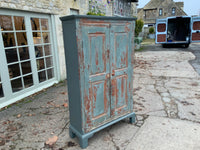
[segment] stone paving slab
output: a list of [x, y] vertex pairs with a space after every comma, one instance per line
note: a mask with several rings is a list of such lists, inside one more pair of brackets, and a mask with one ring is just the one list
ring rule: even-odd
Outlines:
[[[190, 132], [189, 123], [191, 127], [200, 124], [200, 77], [192, 67], [189, 62], [195, 60], [195, 56], [190, 52], [184, 51], [174, 48], [172, 51], [168, 49], [163, 49], [160, 47], [151, 46], [152, 50], [157, 49], [157, 51], [153, 51], [135, 52], [134, 80], [133, 85], [134, 89], [133, 93], [134, 107], [134, 112], [136, 112], [136, 124], [129, 124], [127, 120], [124, 120], [95, 134], [89, 141], [89, 145], [86, 150], [126, 150], [132, 149], [135, 140], [138, 141], [136, 146], [142, 150], [141, 144], [148, 150], [149, 148], [145, 146], [145, 141], [140, 142], [139, 138], [135, 139], [133, 137], [140, 137], [139, 134], [145, 136], [144, 133], [149, 137], [153, 139], [155, 134], [162, 134], [158, 132], [167, 132], [164, 139], [169, 137], [167, 135], [174, 135], [175, 147], [176, 145], [176, 136], [180, 145], [181, 143], [179, 136], [181, 136], [180, 130], [188, 128]], [[0, 150], [7, 150], [19, 149], [24, 150], [63, 150], [67, 149], [72, 150], [80, 150], [77, 138], [71, 139], [68, 134], [69, 122], [69, 113], [68, 108], [64, 104], [68, 103], [67, 84], [68, 83], [64, 82], [24, 99], [20, 102], [13, 105], [4, 110], [0, 111]], [[57, 142], [52, 147], [48, 147], [44, 144], [51, 136], [57, 136], [58, 138]], [[173, 120], [171, 127], [180, 125], [181, 129], [168, 129], [167, 125], [171, 119], [166, 120], [158, 117], [165, 117], [178, 119], [181, 121]], [[189, 134], [186, 130], [186, 135], [182, 142], [185, 142], [189, 138]], [[199, 48], [192, 44], [189, 50], [197, 49]], [[194, 150], [199, 150], [198, 144], [194, 143]], [[149, 141], [145, 139], [148, 142], [154, 146], [156, 141]], [[163, 142], [165, 147], [169, 146], [160, 139], [158, 139], [159, 142]], [[150, 116], [160, 116], [155, 118]], [[171, 145], [170, 141], [166, 143]], [[150, 150], [152, 150], [154, 147], [150, 147]], [[192, 146], [189, 141], [189, 146]], [[140, 128], [142, 129], [140, 133]], [[199, 128], [197, 130], [199, 133]]]
[[130, 144], [128, 145], [127, 150], [199, 150], [200, 148], [200, 125], [191, 122], [174, 119], [165, 118], [161, 117], [155, 117], [151, 116], [146, 120], [144, 124], [137, 133]]

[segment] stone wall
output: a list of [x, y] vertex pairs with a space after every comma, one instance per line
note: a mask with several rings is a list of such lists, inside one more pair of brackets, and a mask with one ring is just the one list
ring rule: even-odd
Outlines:
[[[66, 77], [65, 60], [64, 51], [63, 36], [62, 29], [62, 25], [60, 20], [59, 17], [67, 15], [70, 15], [70, 9], [77, 10], [79, 14], [84, 15], [86, 15], [89, 9], [89, 0], [0, 0], [0, 8], [10, 9], [14, 9], [16, 10], [33, 12], [40, 13], [50, 14], [54, 16], [54, 18], [56, 29], [56, 36], [58, 52], [60, 70], [61, 78], [63, 81]], [[112, 3], [108, 4], [106, 0], [95, 0], [99, 2], [97, 3], [102, 3], [102, 8], [105, 13], [106, 16], [113, 16], [113, 7]]]

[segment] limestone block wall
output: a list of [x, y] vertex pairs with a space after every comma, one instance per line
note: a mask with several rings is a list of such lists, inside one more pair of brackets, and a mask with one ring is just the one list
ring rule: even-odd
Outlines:
[[[59, 61], [61, 80], [65, 80], [66, 76], [65, 62], [64, 49], [62, 29], [62, 25], [60, 20], [59, 17], [67, 15], [70, 15], [70, 9], [77, 10], [78, 13], [82, 15], [86, 15], [89, 9], [89, 0], [0, 0], [0, 8], [7, 9], [13, 9], [22, 11], [26, 11], [40, 13], [50, 14], [54, 17], [54, 21], [56, 29], [56, 36], [55, 40], [57, 41], [57, 45]], [[102, 4], [102, 11], [105, 11], [106, 16], [112, 16], [113, 14], [113, 5], [112, 3], [108, 4], [106, 0], [96, 0], [97, 2]]]

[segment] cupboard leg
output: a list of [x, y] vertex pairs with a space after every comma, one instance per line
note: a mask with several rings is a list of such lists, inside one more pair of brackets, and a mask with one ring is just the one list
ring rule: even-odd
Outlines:
[[69, 129], [69, 134], [71, 138], [75, 138], [76, 135], [75, 135], [71, 129], [70, 127]]
[[79, 143], [81, 147], [82, 148], [86, 148], [88, 145], [88, 138], [79, 138]]
[[132, 124], [135, 123], [135, 115], [133, 115], [133, 116], [129, 118], [130, 120], [131, 125]]

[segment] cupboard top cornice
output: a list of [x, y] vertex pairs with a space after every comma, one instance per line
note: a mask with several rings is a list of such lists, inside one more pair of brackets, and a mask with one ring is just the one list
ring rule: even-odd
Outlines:
[[100, 16], [86, 15], [69, 15], [71, 16], [66, 16], [59, 18], [63, 21], [64, 21], [76, 19], [91, 19], [106, 20], [112, 20], [127, 21], [134, 21], [138, 18], [132, 17], [118, 17], [104, 16]]

